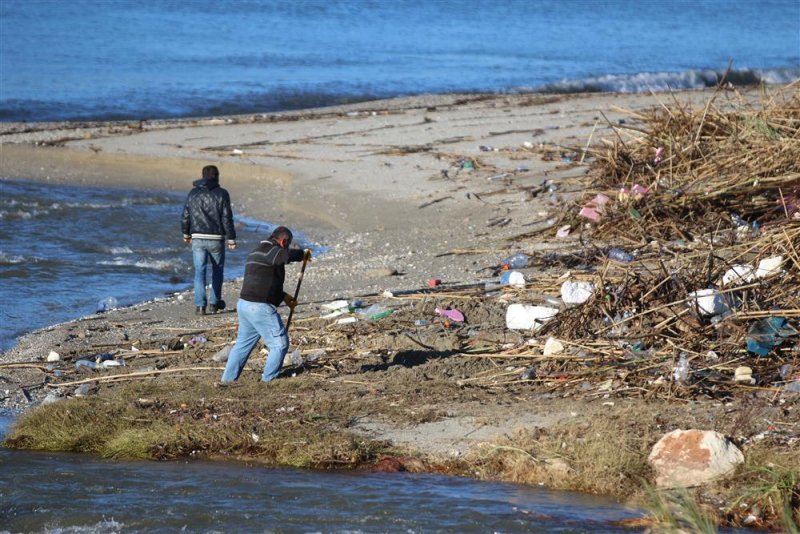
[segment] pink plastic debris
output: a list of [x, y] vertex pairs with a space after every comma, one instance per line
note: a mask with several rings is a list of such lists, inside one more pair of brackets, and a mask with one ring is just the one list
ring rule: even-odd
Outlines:
[[579, 212], [579, 216], [584, 217], [594, 222], [599, 223], [601, 219], [601, 215], [595, 208], [589, 207], [583, 207]]
[[588, 205], [590, 206], [592, 205], [598, 209], [602, 210], [605, 205], [609, 202], [610, 198], [603, 194], [597, 194]]
[[557, 230], [556, 235], [557, 238], [566, 238], [569, 234], [571, 230], [571, 225], [564, 225]]
[[641, 196], [646, 195], [644, 194], [648, 193], [649, 189], [638, 184], [634, 184], [631, 190], [634, 195]]
[[659, 147], [656, 149], [656, 153], [653, 161], [656, 165], [662, 161], [663, 159], [664, 152], [664, 148], [663, 147]]
[[443, 309], [437, 307], [434, 311], [438, 314], [448, 318], [456, 322], [463, 322], [464, 318], [463, 314], [459, 311], [455, 309]]

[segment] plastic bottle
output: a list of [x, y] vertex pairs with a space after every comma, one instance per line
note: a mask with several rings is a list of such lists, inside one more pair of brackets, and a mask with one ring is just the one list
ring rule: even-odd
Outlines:
[[608, 257], [609, 259], [623, 263], [629, 263], [633, 261], [633, 256], [625, 251], [619, 248], [614, 247], [608, 251]]
[[679, 359], [678, 363], [673, 371], [673, 377], [676, 382], [684, 383], [688, 381], [690, 367], [686, 353], [681, 353]]
[[508, 269], [518, 269], [522, 268], [527, 267], [529, 262], [529, 258], [526, 254], [522, 253], [517, 253], [513, 255], [506, 258], [501, 262], [501, 266], [502, 266]]

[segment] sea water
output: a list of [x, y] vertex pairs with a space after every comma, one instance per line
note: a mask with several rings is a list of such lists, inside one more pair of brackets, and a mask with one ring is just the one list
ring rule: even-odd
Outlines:
[[[94, 313], [111, 301], [123, 306], [165, 296], [190, 287], [193, 275], [190, 246], [183, 243], [180, 223], [185, 194], [88, 187], [78, 187], [5, 179], [0, 179], [0, 336], [0, 350], [8, 350], [19, 335], [34, 329]], [[271, 230], [268, 224], [240, 218], [236, 221], [238, 249], [226, 253], [225, 278], [242, 277], [245, 254]]]
[[399, 95], [461, 91], [651, 91], [714, 85], [732, 61], [733, 82], [784, 82], [800, 78], [800, 3], [796, 0], [378, 0], [207, 0], [146, 2], [131, 0], [3, 0], [0, 4], [0, 121], [113, 118], [128, 119], [256, 112], [304, 108]]

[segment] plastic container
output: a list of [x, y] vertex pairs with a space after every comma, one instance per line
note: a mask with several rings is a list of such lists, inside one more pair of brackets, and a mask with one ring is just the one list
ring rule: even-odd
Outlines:
[[627, 252], [622, 249], [614, 247], [608, 251], [608, 258], [611, 260], [623, 263], [628, 263], [632, 262], [634, 258], [631, 254]]
[[501, 266], [507, 269], [518, 269], [522, 268], [527, 267], [529, 262], [529, 258], [526, 254], [522, 253], [517, 253], [513, 255], [506, 258], [501, 262]]

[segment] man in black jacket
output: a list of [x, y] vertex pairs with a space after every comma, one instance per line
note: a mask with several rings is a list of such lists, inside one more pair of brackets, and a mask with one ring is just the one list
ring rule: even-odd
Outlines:
[[237, 340], [229, 355], [221, 380], [222, 384], [232, 382], [238, 379], [259, 337], [263, 338], [269, 352], [262, 376], [262, 381], [268, 382], [278, 375], [289, 346], [288, 335], [276, 308], [284, 301], [291, 309], [296, 305], [294, 298], [283, 290], [286, 263], [310, 259], [312, 251], [289, 248], [292, 240], [292, 232], [284, 226], [279, 226], [272, 233], [269, 240], [261, 242], [247, 257], [243, 284], [239, 300], [236, 307], [239, 320]]
[[207, 266], [211, 262], [211, 293], [208, 298], [209, 312], [214, 313], [225, 308], [225, 303], [222, 299], [222, 290], [225, 255], [225, 239], [230, 250], [236, 249], [236, 237], [230, 200], [228, 192], [219, 186], [219, 172], [216, 166], [210, 165], [202, 168], [202, 179], [195, 181], [186, 201], [182, 216], [182, 229], [184, 241], [192, 245], [194, 271], [194, 302], [197, 315], [205, 315], [207, 303], [205, 287]]

